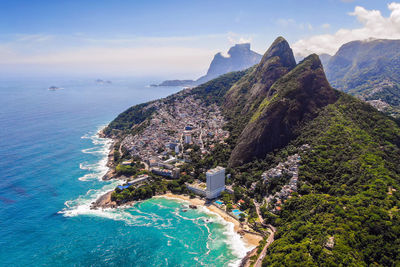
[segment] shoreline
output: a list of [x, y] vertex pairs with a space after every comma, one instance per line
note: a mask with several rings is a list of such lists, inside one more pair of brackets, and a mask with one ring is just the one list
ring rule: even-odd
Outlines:
[[215, 206], [211, 204], [206, 204], [205, 200], [197, 198], [192, 198], [192, 199], [188, 196], [169, 193], [160, 195], [155, 196], [152, 198], [159, 198], [176, 199], [185, 201], [193, 205], [204, 207], [207, 211], [217, 216], [225, 221], [225, 222], [233, 224], [233, 228], [234, 232], [240, 236], [243, 240], [248, 250], [247, 249], [246, 253], [250, 251], [259, 245], [259, 242], [264, 238], [257, 234], [252, 234], [248, 232], [244, 232], [245, 230], [240, 222], [229, 215]]
[[[205, 200], [198, 197], [194, 198], [184, 195], [179, 195], [168, 192], [164, 194], [154, 196], [151, 198], [163, 198], [179, 200], [187, 202], [191, 205], [199, 206], [205, 209], [207, 213], [211, 213], [224, 221], [224, 222], [233, 226], [231, 230], [234, 234], [238, 235], [239, 239], [243, 242], [245, 249], [242, 256], [238, 256], [238, 266], [247, 266], [249, 259], [255, 252], [260, 242], [265, 238], [258, 234], [248, 232], [249, 229], [244, 229], [243, 225], [224, 211], [212, 204], [207, 204]], [[97, 134], [99, 138], [107, 139], [111, 141], [111, 143], [108, 148], [109, 152], [107, 155], [107, 161], [106, 166], [109, 170], [100, 179], [104, 181], [119, 180], [115, 175], [113, 151], [117, 140], [114, 138], [105, 136], [103, 132], [104, 128], [99, 130]], [[136, 201], [129, 202], [119, 206], [115, 202], [111, 201], [111, 193], [114, 191], [109, 191], [101, 196], [90, 204], [90, 208], [95, 210], [99, 209], [108, 208], [114, 209], [120, 207], [130, 207], [137, 203]], [[108, 205], [103, 205], [107, 203], [108, 201]]]

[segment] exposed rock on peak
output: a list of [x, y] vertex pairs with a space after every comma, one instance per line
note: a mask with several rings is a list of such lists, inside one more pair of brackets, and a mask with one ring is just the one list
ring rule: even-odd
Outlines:
[[243, 114], [250, 113], [255, 110], [264, 98], [270, 95], [269, 90], [273, 83], [296, 66], [296, 62], [292, 50], [286, 40], [282, 37], [278, 37], [273, 43], [264, 55], [260, 62], [254, 70], [244, 77], [234, 86], [230, 90], [227, 95], [225, 105], [227, 108], [231, 109], [236, 107]]
[[230, 48], [228, 52], [229, 55], [234, 55], [235, 53], [252, 52], [250, 49], [250, 43], [243, 43], [241, 44], [237, 44]]
[[196, 80], [169, 80], [162, 82], [159, 86], [196, 86], [202, 84], [229, 72], [245, 70], [259, 63], [262, 57], [263, 56], [255, 52], [250, 49], [250, 43], [244, 43], [242, 44], [237, 44], [230, 48], [228, 52], [227, 56], [225, 56], [220, 52], [215, 55], [211, 63], [206, 75], [203, 76]]
[[250, 51], [250, 46], [249, 42], [244, 44], [237, 44], [229, 49], [227, 58], [220, 53], [217, 53], [214, 57], [211, 63], [206, 75], [200, 78], [196, 82], [196, 84], [201, 84], [228, 72], [243, 70], [248, 68], [258, 63], [261, 59], [261, 55], [251, 50]]
[[307, 121], [313, 119], [321, 108], [336, 101], [338, 97], [338, 92], [333, 89], [329, 84], [327, 80], [320, 60], [316, 54], [309, 56], [300, 63], [295, 68], [272, 85], [270, 89], [270, 96], [266, 97], [259, 106], [256, 112], [253, 114], [249, 123], [245, 128], [240, 136], [236, 146], [231, 155], [229, 163], [233, 167], [250, 161], [255, 158], [262, 158], [275, 149], [283, 147], [289, 143], [296, 135], [296, 131], [297, 127]]
[[278, 37], [272, 44], [265, 54], [264, 55], [259, 65], [260, 67], [268, 63], [266, 62], [275, 57], [279, 57], [282, 64], [282, 65], [290, 68], [294, 68], [296, 66], [296, 62], [294, 57], [293, 52], [288, 43], [283, 37]]

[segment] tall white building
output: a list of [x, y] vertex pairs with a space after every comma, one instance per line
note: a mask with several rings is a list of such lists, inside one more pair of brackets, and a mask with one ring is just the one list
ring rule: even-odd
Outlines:
[[185, 138], [185, 142], [186, 144], [190, 144], [192, 140], [191, 139], [191, 134], [190, 133], [186, 133], [184, 136]]
[[225, 190], [225, 168], [219, 166], [206, 172], [206, 182], [207, 186], [206, 193], [206, 198], [208, 199], [212, 199], [216, 198], [220, 196], [221, 192]]

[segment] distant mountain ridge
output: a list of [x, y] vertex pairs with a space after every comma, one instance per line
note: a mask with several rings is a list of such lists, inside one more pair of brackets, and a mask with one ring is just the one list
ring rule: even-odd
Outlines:
[[260, 62], [262, 55], [255, 52], [250, 49], [250, 43], [245, 43], [241, 44], [237, 44], [229, 49], [226, 57], [220, 52], [215, 55], [210, 65], [206, 75], [203, 76], [196, 80], [168, 80], [164, 81], [158, 85], [152, 85], [155, 86], [196, 86], [211, 80], [221, 75], [234, 71], [239, 71], [244, 70]]
[[327, 78], [333, 87], [356, 96], [372, 104], [377, 103], [385, 103], [390, 105], [395, 110], [387, 110], [392, 114], [396, 109], [400, 111], [400, 40], [394, 40], [376, 39], [378, 40], [355, 41], [344, 44], [332, 58], [325, 57], [323, 62], [325, 67]]

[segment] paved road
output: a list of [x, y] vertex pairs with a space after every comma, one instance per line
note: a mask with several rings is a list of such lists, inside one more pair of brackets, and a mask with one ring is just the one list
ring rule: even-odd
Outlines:
[[267, 250], [270, 245], [274, 240], [274, 235], [276, 231], [276, 228], [269, 224], [267, 225], [265, 225], [259, 209], [259, 204], [255, 201], [253, 199], [253, 202], [256, 208], [256, 212], [261, 223], [263, 225], [268, 227], [269, 236], [268, 237], [267, 242], [262, 251], [259, 255], [256, 261], [254, 266], [256, 267], [260, 267], [262, 266], [262, 262], [266, 254]]
[[270, 245], [274, 240], [274, 235], [276, 231], [276, 228], [271, 225], [268, 225], [268, 228], [269, 236], [267, 240], [267, 242], [262, 251], [258, 257], [256, 261], [254, 266], [256, 267], [260, 267], [262, 266], [262, 262], [266, 254], [267, 250]]

